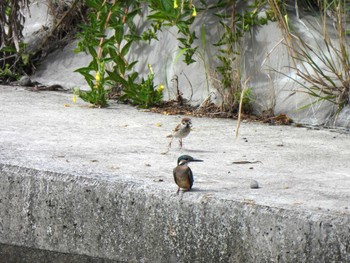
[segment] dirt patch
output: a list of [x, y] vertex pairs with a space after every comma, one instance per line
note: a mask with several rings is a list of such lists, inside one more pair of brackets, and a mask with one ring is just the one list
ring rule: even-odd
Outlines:
[[[185, 104], [179, 105], [178, 101], [173, 100], [171, 101], [163, 102], [157, 107], [152, 107], [146, 111], [149, 111], [166, 115], [185, 115], [198, 117], [219, 118], [229, 118], [238, 119], [238, 113], [235, 113], [222, 111], [221, 107], [214, 104], [213, 103], [208, 105], [202, 106], [193, 106]], [[272, 125], [291, 125], [294, 121], [286, 115], [282, 114], [274, 116], [259, 116], [252, 114], [242, 113], [241, 118], [243, 120], [257, 122], [268, 123]]]

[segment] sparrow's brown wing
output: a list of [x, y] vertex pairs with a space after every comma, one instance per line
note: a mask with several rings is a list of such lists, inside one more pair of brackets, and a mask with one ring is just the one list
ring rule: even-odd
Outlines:
[[180, 130], [181, 124], [178, 124], [173, 131], [174, 133]]

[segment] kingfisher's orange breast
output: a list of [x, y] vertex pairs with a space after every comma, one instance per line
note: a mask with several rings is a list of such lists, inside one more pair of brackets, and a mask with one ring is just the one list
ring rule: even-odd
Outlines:
[[190, 176], [190, 171], [188, 166], [179, 166], [174, 169], [174, 179], [177, 185], [181, 188], [189, 190], [191, 188], [191, 184], [189, 176]]

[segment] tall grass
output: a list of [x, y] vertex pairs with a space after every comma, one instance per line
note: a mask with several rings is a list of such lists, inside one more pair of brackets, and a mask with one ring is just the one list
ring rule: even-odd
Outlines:
[[[294, 80], [301, 88], [300, 91], [310, 95], [314, 98], [313, 102], [301, 108], [304, 108], [316, 103], [323, 101], [329, 101], [337, 106], [337, 114], [346, 105], [348, 104], [350, 84], [350, 72], [349, 45], [347, 41], [346, 28], [346, 12], [350, 5], [344, 1], [329, 1], [327, 0], [314, 2], [318, 5], [319, 16], [322, 20], [322, 41], [318, 42], [316, 38], [313, 44], [310, 43], [298, 33], [293, 31], [293, 27], [289, 23], [288, 15], [283, 4], [279, 1], [269, 0], [269, 3], [274, 13], [283, 36], [284, 42], [286, 46], [292, 62], [289, 68], [294, 71], [297, 78], [293, 78], [286, 74], [280, 73]], [[333, 19], [333, 25], [335, 29], [336, 38], [330, 36], [329, 19]]]

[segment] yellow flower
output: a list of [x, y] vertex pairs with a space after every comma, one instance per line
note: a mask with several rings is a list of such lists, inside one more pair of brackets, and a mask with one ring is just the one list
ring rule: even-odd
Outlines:
[[157, 92], [161, 93], [164, 89], [164, 84], [163, 86], [162, 84], [158, 86], [157, 91]]
[[74, 104], [75, 103], [76, 103], [77, 100], [76, 95], [74, 92], [72, 100]]
[[174, 0], [174, 9], [177, 9], [178, 7], [178, 5], [177, 0]]
[[193, 5], [192, 11], [193, 10], [192, 16], [194, 17], [198, 15], [197, 14], [195, 6]]
[[100, 82], [101, 80], [101, 76], [99, 72], [97, 72], [95, 78], [97, 82]]

